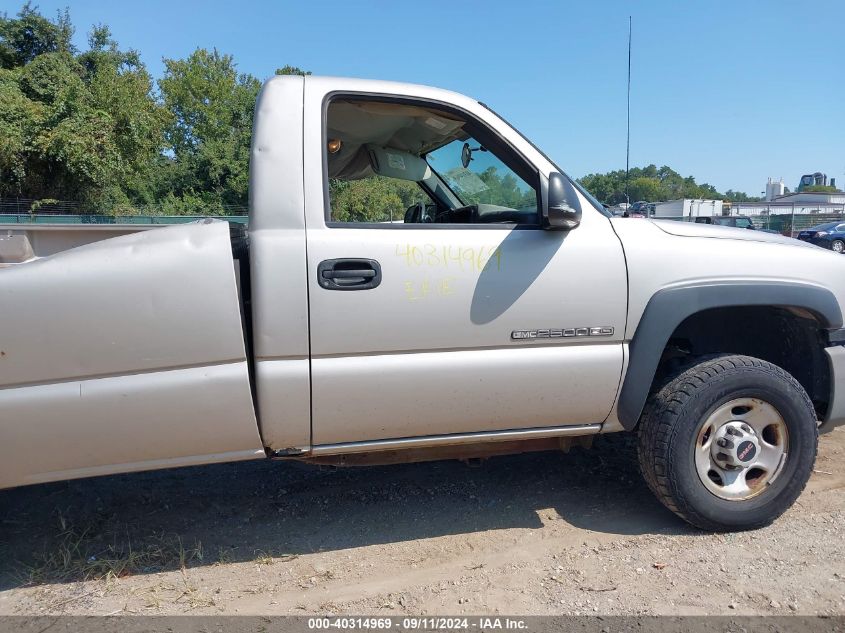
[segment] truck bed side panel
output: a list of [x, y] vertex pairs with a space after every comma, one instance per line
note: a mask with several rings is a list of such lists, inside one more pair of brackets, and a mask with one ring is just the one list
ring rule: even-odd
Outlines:
[[0, 487], [86, 475], [263, 455], [252, 403], [227, 222], [171, 226], [93, 243], [35, 261], [0, 269], [0, 443]]

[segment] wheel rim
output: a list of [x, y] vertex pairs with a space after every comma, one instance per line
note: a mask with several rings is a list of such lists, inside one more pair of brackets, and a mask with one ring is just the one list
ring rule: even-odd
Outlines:
[[842, 253], [845, 248], [845, 244], [841, 241], [837, 240], [833, 242], [832, 247], [833, 250], [838, 253]]
[[699, 430], [695, 450], [695, 464], [699, 478], [708, 491], [720, 498], [733, 501], [743, 501], [763, 493], [776, 479], [782, 471], [788, 454], [789, 442], [788, 429], [782, 417], [771, 404], [756, 398], [740, 398], [728, 402], [720, 406], [704, 421]]

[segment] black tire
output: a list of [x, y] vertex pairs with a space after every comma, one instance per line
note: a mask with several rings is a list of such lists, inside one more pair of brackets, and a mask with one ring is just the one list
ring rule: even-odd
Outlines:
[[[640, 467], [648, 486], [665, 506], [690, 524], [708, 531], [733, 531], [755, 529], [768, 525], [789, 508], [802, 492], [812, 472], [817, 452], [818, 430], [814, 408], [803, 387], [788, 373], [771, 363], [747, 356], [725, 355], [701, 361], [671, 378], [648, 398], [638, 429], [638, 450]], [[734, 399], [743, 397], [758, 398], [773, 406], [781, 416], [789, 434], [789, 449], [778, 476], [759, 495], [743, 500], [726, 500], [715, 495], [706, 488], [696, 470], [694, 455], [700, 425], [720, 406]]]
[[837, 253], [841, 253], [845, 252], [845, 242], [837, 239], [832, 241], [831, 245], [831, 249]]

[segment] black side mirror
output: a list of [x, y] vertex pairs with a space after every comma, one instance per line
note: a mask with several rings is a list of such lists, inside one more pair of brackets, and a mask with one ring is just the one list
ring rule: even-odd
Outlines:
[[550, 230], [571, 230], [577, 227], [580, 223], [582, 215], [580, 200], [574, 187], [566, 177], [556, 171], [549, 175], [548, 184], [547, 199], [543, 207], [543, 228]]
[[472, 160], [472, 151], [470, 147], [469, 143], [465, 142], [462, 147], [461, 158], [462, 167], [467, 168], [469, 164]]

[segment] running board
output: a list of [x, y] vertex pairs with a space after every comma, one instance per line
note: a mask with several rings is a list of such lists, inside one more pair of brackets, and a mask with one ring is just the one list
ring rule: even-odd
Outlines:
[[314, 445], [308, 453], [308, 457], [401, 450], [493, 442], [508, 442], [558, 437], [591, 435], [599, 432], [602, 424], [588, 424], [586, 425], [548, 427], [456, 434], [438, 435], [355, 442]]

